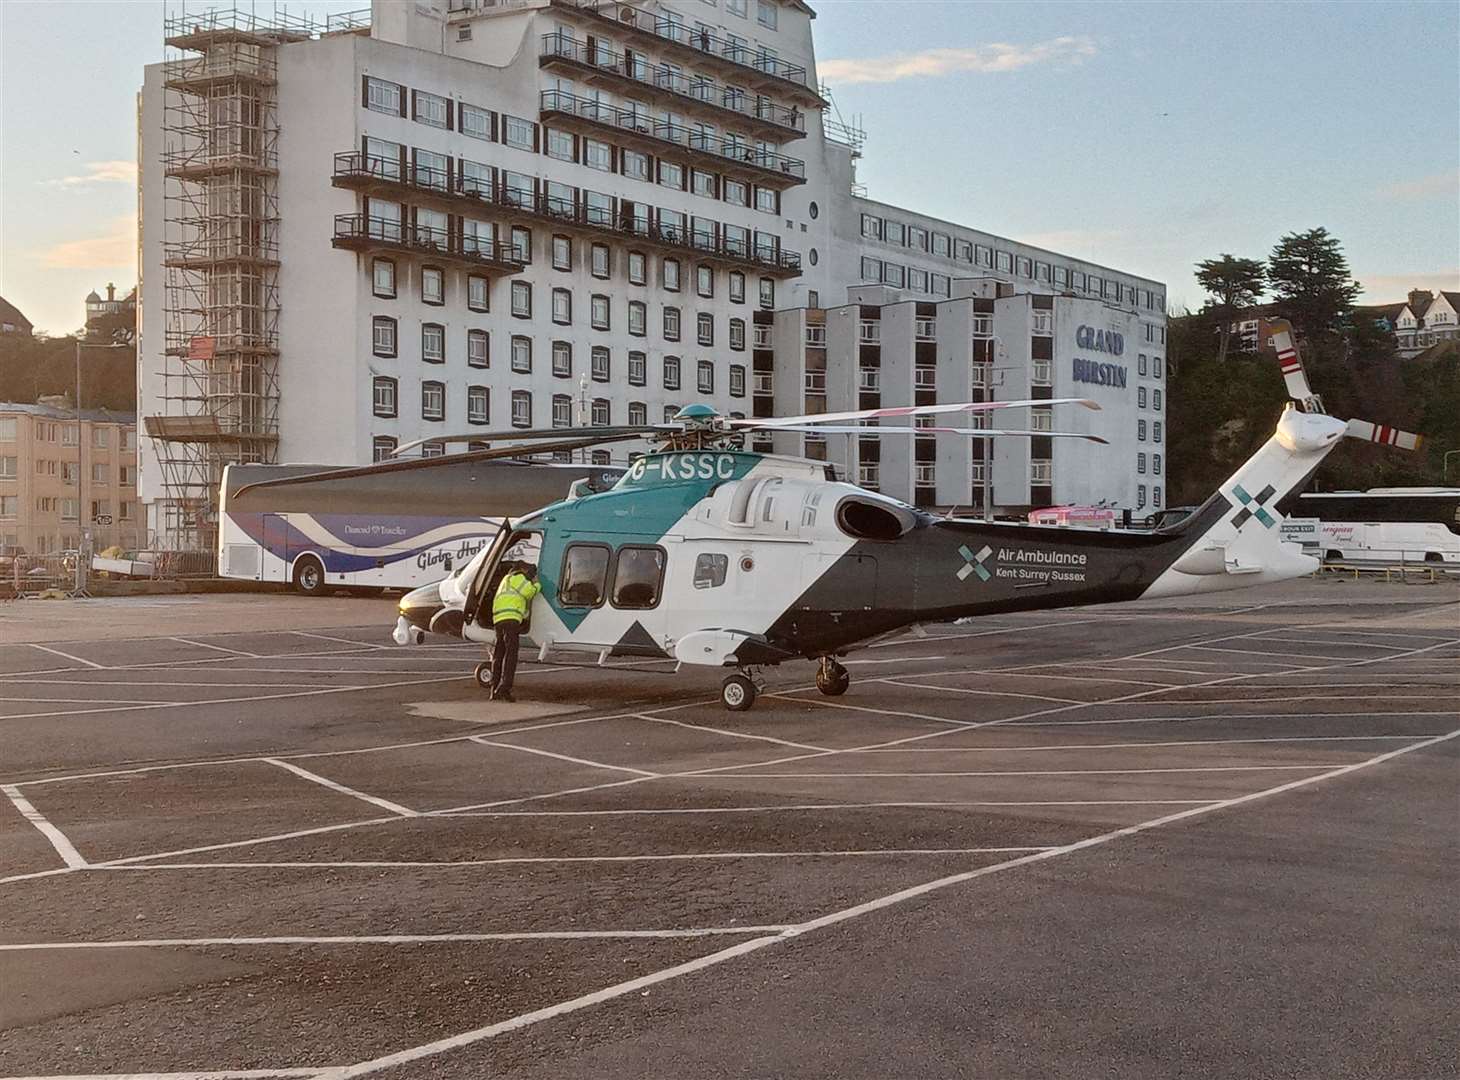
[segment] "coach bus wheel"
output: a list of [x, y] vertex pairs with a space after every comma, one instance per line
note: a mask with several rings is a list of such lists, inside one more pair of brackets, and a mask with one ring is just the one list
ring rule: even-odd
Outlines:
[[850, 684], [850, 676], [845, 667], [830, 657], [825, 657], [818, 669], [815, 680], [817, 688], [826, 696], [840, 696], [846, 692]]
[[324, 592], [326, 583], [325, 571], [319, 560], [313, 556], [303, 556], [296, 562], [293, 576], [295, 589], [306, 595], [317, 596]]
[[479, 688], [486, 690], [490, 690], [492, 683], [491, 663], [484, 661], [475, 666], [474, 672], [474, 676]]
[[743, 675], [735, 674], [726, 677], [722, 683], [722, 702], [729, 711], [747, 711], [753, 706], [756, 695], [756, 688], [752, 680]]

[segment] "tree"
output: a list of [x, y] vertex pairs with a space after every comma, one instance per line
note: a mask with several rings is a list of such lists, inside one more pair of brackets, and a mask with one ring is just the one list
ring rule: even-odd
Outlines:
[[1320, 227], [1308, 231], [1291, 233], [1282, 237], [1274, 247], [1268, 262], [1267, 279], [1282, 311], [1309, 341], [1338, 327], [1350, 310], [1363, 288], [1352, 278], [1338, 239]]
[[1262, 292], [1266, 274], [1263, 263], [1259, 260], [1236, 257], [1229, 253], [1223, 253], [1216, 259], [1209, 259], [1196, 264], [1196, 277], [1199, 283], [1213, 298], [1206, 306], [1219, 321], [1219, 343], [1218, 362], [1226, 362], [1232, 324], [1243, 309], [1251, 306]]

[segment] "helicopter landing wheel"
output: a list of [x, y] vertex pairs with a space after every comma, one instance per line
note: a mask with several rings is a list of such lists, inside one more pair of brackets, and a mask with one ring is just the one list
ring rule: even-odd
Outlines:
[[827, 696], [840, 696], [846, 692], [850, 684], [850, 676], [845, 667], [831, 657], [823, 657], [815, 679], [818, 690]]
[[757, 693], [756, 684], [744, 674], [732, 674], [723, 680], [721, 693], [722, 703], [728, 711], [747, 711], [753, 706]]
[[490, 691], [492, 684], [491, 661], [484, 661], [475, 666], [474, 672], [474, 677], [478, 686], [480, 689]]

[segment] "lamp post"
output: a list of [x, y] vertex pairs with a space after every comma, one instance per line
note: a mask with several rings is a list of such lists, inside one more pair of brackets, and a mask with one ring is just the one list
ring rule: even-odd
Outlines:
[[86, 596], [86, 576], [89, 569], [89, 554], [87, 545], [84, 452], [85, 446], [81, 397], [82, 384], [81, 371], [82, 349], [95, 349], [110, 350], [127, 348], [123, 343], [85, 343], [79, 335], [75, 340], [75, 414], [78, 464], [77, 477], [77, 511], [78, 537], [73, 596]]

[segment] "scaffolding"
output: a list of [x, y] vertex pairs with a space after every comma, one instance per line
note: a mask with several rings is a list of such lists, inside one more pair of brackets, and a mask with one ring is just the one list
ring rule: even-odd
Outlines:
[[215, 547], [219, 490], [223, 467], [230, 462], [273, 462], [278, 444], [279, 374], [279, 217], [277, 179], [277, 46], [314, 35], [309, 21], [276, 13], [266, 16], [235, 8], [171, 15], [163, 21], [169, 57], [163, 64], [163, 116], [165, 352], [161, 381], [161, 414], [143, 417], [146, 434], [153, 439], [163, 478], [163, 501], [156, 544], [175, 550], [211, 550]]

